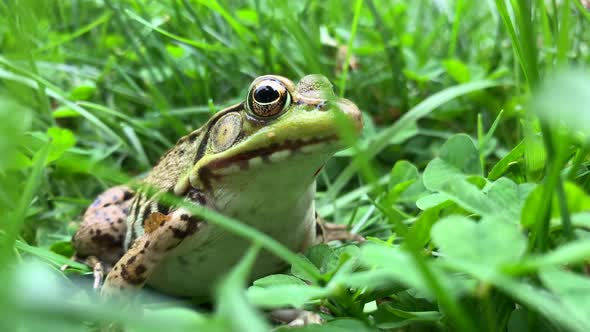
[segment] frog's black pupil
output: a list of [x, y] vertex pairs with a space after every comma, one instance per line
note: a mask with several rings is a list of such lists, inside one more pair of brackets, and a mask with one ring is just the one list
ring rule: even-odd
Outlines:
[[254, 92], [254, 98], [257, 102], [262, 103], [269, 103], [274, 101], [278, 99], [279, 95], [279, 91], [278, 91], [273, 87], [269, 85], [264, 85], [256, 88]]

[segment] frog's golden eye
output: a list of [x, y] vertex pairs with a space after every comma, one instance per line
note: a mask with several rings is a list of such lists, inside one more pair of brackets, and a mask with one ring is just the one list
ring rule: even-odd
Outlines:
[[279, 81], [271, 79], [265, 79], [258, 82], [253, 83], [250, 89], [247, 100], [247, 106], [250, 112], [259, 117], [272, 117], [278, 114], [287, 108], [291, 101], [291, 95], [285, 86]]

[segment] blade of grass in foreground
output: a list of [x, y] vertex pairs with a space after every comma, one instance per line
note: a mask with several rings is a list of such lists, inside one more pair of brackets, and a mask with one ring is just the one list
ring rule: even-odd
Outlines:
[[238, 264], [223, 281], [217, 291], [218, 307], [217, 311], [218, 315], [228, 319], [234, 330], [246, 331], [248, 332], [269, 331], [270, 329], [267, 322], [253, 306], [248, 301], [245, 293], [243, 289], [247, 282], [248, 278], [260, 249], [259, 245], [253, 244]]
[[51, 142], [49, 142], [34, 154], [32, 169], [25, 184], [23, 193], [16, 205], [15, 210], [8, 214], [5, 218], [3, 225], [5, 236], [0, 241], [0, 260], [7, 259], [12, 256], [12, 252], [16, 238], [24, 221], [29, 206], [39, 187], [45, 166], [51, 147]]

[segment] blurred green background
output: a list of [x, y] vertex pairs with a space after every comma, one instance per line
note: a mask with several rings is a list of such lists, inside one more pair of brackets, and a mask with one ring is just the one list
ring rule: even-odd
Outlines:
[[[291, 304], [317, 312], [327, 307], [326, 325], [301, 329], [306, 331], [379, 330], [589, 331], [590, 285], [588, 277], [590, 210], [588, 159], [590, 77], [584, 67], [590, 58], [590, 13], [584, 0], [560, 0], [267, 1], [181, 0], [153, 1], [74, 0], [70, 1], [10, 0], [0, 2], [0, 286], [0, 327], [5, 331], [94, 329], [92, 322], [103, 319], [126, 322], [133, 330], [213, 330], [264, 330], [270, 327], [257, 308], [276, 308]], [[307, 253], [304, 260], [317, 267], [321, 278], [309, 280], [293, 265], [292, 276], [263, 281], [245, 294], [245, 276], [238, 271], [221, 286], [212, 311], [169, 300], [152, 306], [146, 315], [124, 314], [93, 297], [87, 267], [77, 264], [63, 274], [58, 268], [74, 253], [69, 241], [86, 206], [104, 189], [144, 174], [179, 137], [200, 126], [214, 113], [243, 99], [253, 78], [270, 73], [296, 79], [318, 72], [332, 80], [336, 93], [354, 101], [365, 114], [365, 130], [353, 148], [336, 155], [319, 177], [318, 210], [323, 218], [346, 225], [368, 238], [368, 246], [341, 245], [321, 246]]]

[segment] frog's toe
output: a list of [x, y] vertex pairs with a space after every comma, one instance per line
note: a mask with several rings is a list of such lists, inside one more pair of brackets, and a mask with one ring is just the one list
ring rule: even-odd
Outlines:
[[270, 312], [270, 318], [274, 321], [280, 323], [286, 324], [290, 327], [299, 327], [306, 326], [312, 324], [323, 324], [324, 322], [323, 318], [317, 313], [305, 310], [297, 309], [277, 309]]
[[93, 289], [97, 290], [101, 287], [104, 277], [105, 271], [104, 264], [99, 259], [94, 256], [91, 256], [87, 258], [86, 263], [88, 266], [92, 267], [93, 271], [93, 279], [94, 277], [93, 285]]

